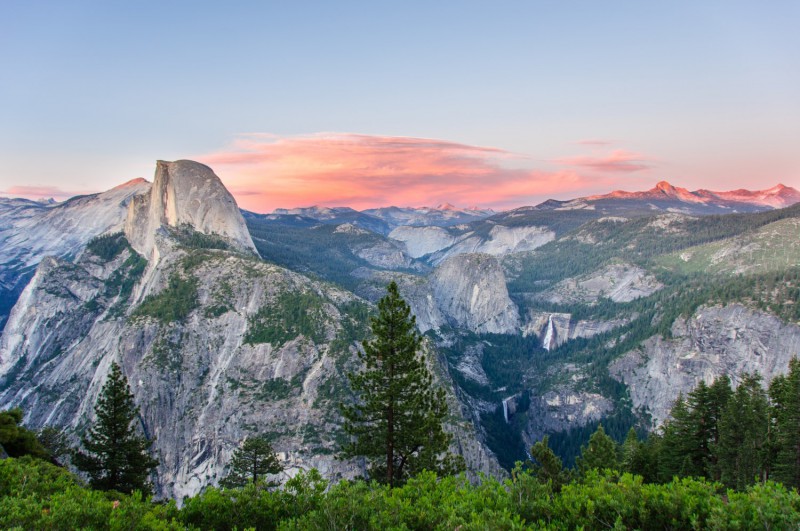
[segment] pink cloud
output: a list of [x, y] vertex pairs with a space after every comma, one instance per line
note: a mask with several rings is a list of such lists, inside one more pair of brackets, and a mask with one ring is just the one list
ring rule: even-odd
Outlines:
[[277, 137], [273, 135], [251, 134], [241, 136], [227, 149], [195, 157], [215, 169], [244, 209], [266, 213], [278, 207], [293, 207], [320, 204], [331, 206], [344, 205], [359, 209], [391, 205], [423, 206], [445, 203], [503, 208], [535, 203], [551, 197], [566, 198], [604, 184], [601, 179], [585, 177], [573, 169], [532, 169], [528, 158], [501, 149], [432, 139], [335, 133], [327, 133], [296, 137]]
[[599, 156], [581, 156], [559, 159], [556, 162], [561, 165], [570, 166], [575, 166], [599, 172], [624, 173], [628, 173], [650, 169], [652, 165], [646, 156], [623, 150], [615, 150], [608, 154]]
[[0, 193], [10, 197], [21, 197], [31, 199], [47, 199], [52, 198], [61, 200], [69, 198], [80, 194], [77, 192], [69, 192], [53, 186], [35, 186], [17, 185], [9, 188]]

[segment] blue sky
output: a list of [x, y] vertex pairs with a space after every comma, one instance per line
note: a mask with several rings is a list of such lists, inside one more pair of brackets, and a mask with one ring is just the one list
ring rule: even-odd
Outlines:
[[[24, 186], [68, 193], [101, 190], [138, 176], [151, 177], [156, 159], [222, 160], [231, 151], [271, 149], [295, 140], [320, 138], [320, 133], [441, 140], [467, 146], [493, 147], [512, 155], [489, 167], [529, 169], [538, 180], [520, 195], [520, 204], [551, 196], [574, 196], [579, 191], [598, 192], [617, 186], [643, 190], [662, 178], [689, 188], [766, 188], [778, 182], [800, 187], [800, 42], [798, 2], [309, 2], [239, 2], [232, 5], [197, 2], [0, 2], [0, 192]], [[247, 171], [237, 164], [213, 166], [228, 185], [244, 190], [269, 189], [286, 168], [262, 167], [248, 158]], [[572, 165], [572, 180], [564, 179], [565, 161], [615, 159], [645, 161], [638, 171], [602, 171], [598, 165]], [[270, 134], [263, 146], [240, 143], [254, 133]], [[488, 170], [481, 180], [490, 190], [494, 175]], [[284, 198], [320, 203], [313, 195]], [[303, 177], [292, 168], [292, 183]]]

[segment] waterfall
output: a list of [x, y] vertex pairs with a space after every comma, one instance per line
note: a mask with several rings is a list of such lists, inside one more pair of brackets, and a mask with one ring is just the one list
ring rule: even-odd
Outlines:
[[550, 351], [554, 337], [555, 329], [554, 330], [553, 318], [552, 313], [549, 317], [546, 331], [542, 346], [545, 350]]
[[508, 423], [508, 401], [514, 397], [509, 397], [502, 400], [503, 411], [505, 422]]

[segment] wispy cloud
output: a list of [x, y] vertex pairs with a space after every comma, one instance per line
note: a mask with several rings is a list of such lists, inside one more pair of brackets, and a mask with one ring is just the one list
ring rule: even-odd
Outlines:
[[[597, 187], [602, 180], [582, 175], [578, 168], [532, 168], [529, 158], [494, 147], [478, 146], [433, 139], [336, 133], [321, 133], [307, 136], [283, 137], [267, 134], [249, 134], [240, 136], [226, 149], [196, 157], [214, 168], [244, 208], [266, 213], [274, 208], [322, 204], [330, 206], [345, 205], [358, 208], [392, 205], [419, 206], [448, 202], [459, 205], [475, 205], [503, 208], [533, 203], [552, 197], [563, 197]], [[618, 157], [617, 164], [635, 164], [635, 161]]]
[[580, 145], [602, 147], [612, 145], [613, 143], [612, 141], [599, 139], [586, 139], [575, 142]]
[[51, 198], [61, 200], [69, 198], [80, 194], [76, 192], [65, 191], [57, 187], [49, 186], [31, 186], [20, 185], [13, 186], [1, 192], [0, 194], [10, 197], [21, 197], [31, 199], [47, 199]]
[[615, 150], [607, 154], [587, 156], [580, 156], [558, 159], [557, 163], [564, 166], [579, 167], [599, 172], [622, 173], [630, 173], [650, 169], [653, 165], [651, 161], [646, 157], [640, 154], [621, 150]]

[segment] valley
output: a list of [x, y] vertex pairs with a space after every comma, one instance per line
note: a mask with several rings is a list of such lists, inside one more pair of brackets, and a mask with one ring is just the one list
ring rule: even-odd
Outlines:
[[502, 477], [545, 435], [568, 465], [600, 423], [619, 442], [632, 426], [641, 434], [658, 429], [678, 395], [725, 374], [736, 380], [743, 371], [759, 372], [767, 382], [788, 370], [789, 362], [800, 350], [800, 273], [797, 238], [800, 193], [782, 185], [760, 192], [690, 192], [662, 182], [648, 192], [619, 192], [498, 212], [441, 205], [437, 208], [383, 208], [360, 212], [344, 207], [287, 209], [264, 215], [240, 210], [212, 169], [192, 161], [158, 162], [154, 182], [134, 181], [105, 193], [51, 205], [1, 199], [2, 228], [0, 374], [0, 408], [22, 406], [26, 425], [63, 427], [74, 440], [87, 425], [96, 396], [112, 361], [120, 362], [142, 411], [141, 425], [147, 436], [155, 436], [160, 495], [180, 499], [220, 480], [238, 442], [248, 433], [268, 433], [286, 468], [281, 481], [314, 467], [331, 480], [361, 476], [364, 464], [335, 457], [342, 437], [339, 403], [352, 399], [345, 375], [356, 368], [359, 343], [368, 336], [368, 321], [387, 284], [394, 279], [415, 316], [439, 386], [444, 387], [451, 413], [446, 429], [455, 436], [451, 449], [464, 457], [470, 472]]

